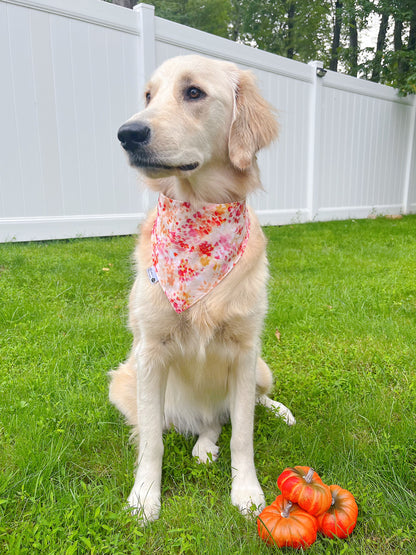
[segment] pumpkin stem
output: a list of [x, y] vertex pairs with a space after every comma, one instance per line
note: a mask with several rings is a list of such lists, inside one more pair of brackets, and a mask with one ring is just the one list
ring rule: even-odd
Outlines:
[[293, 504], [292, 502], [287, 500], [286, 502], [285, 500], [285, 505], [284, 509], [281, 513], [281, 516], [284, 518], [288, 518]]
[[307, 483], [311, 483], [314, 474], [314, 470], [311, 466], [308, 472], [305, 476], [305, 478], [304, 478]]

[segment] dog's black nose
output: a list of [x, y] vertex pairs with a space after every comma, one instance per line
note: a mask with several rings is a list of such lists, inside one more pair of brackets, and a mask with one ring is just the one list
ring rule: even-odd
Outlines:
[[118, 132], [117, 136], [123, 147], [127, 151], [132, 151], [136, 150], [139, 146], [143, 145], [149, 142], [151, 133], [150, 127], [146, 123], [140, 122], [130, 122], [132, 123], [127, 123], [121, 126]]

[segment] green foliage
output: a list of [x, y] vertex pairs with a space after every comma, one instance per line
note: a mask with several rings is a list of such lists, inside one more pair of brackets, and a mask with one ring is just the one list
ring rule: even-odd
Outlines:
[[[338, 53], [339, 59], [348, 73], [353, 74], [357, 72], [362, 77], [396, 87], [402, 95], [416, 93], [416, 64], [415, 60], [416, 44], [416, 2], [412, 0], [380, 0], [376, 2], [368, 0], [343, 0], [343, 12], [345, 20], [343, 44]], [[378, 20], [377, 37], [374, 41], [374, 45], [362, 48], [359, 54], [360, 59], [356, 68], [351, 66], [351, 45], [348, 40], [348, 25], [351, 21], [353, 13], [359, 32], [368, 27], [370, 15], [376, 15]]]
[[[216, 0], [149, 0], [155, 7], [156, 15], [182, 24], [237, 41], [280, 55], [304, 62], [319, 60], [328, 68], [397, 87], [402, 95], [414, 93], [416, 85], [416, 4], [415, 0], [316, 0]], [[379, 26], [378, 35], [370, 46], [361, 46], [360, 39], [362, 32], [367, 29], [372, 16]], [[127, 5], [125, 0], [105, 0]]]
[[399, 90], [401, 95], [416, 94], [416, 50], [402, 50], [397, 52], [387, 52], [384, 57], [384, 71], [382, 79], [384, 83], [391, 85]]
[[154, 5], [156, 14], [161, 17], [221, 36], [259, 47], [267, 51], [305, 61], [325, 58], [325, 46], [328, 42], [330, 33], [330, 16], [331, 0], [307, 2], [296, 0], [286, 0], [282, 3], [271, 0], [210, 0], [206, 2], [199, 0], [151, 0], [150, 3]]
[[248, 44], [254, 44], [264, 50], [288, 57], [307, 62], [313, 59], [321, 59], [325, 57], [325, 49], [328, 45], [330, 33], [330, 18], [331, 4], [330, 0], [306, 2], [297, 0], [286, 0], [278, 3], [272, 0], [241, 0], [232, 2], [234, 11], [238, 8], [238, 14], [240, 18], [239, 29], [239, 39]]
[[230, 7], [230, 0], [151, 0], [147, 3], [155, 6], [155, 12], [157, 16], [220, 36], [224, 37], [228, 37], [228, 26]]
[[[143, 530], [123, 507], [133, 481], [135, 451], [121, 417], [107, 400], [107, 372], [126, 357], [132, 340], [126, 328], [128, 291], [132, 283], [132, 237], [0, 245], [0, 499], [0, 552], [15, 554], [87, 554], [272, 553], [257, 537], [256, 523], [241, 516], [230, 502], [230, 425], [220, 434], [220, 458], [210, 466], [196, 464], [191, 454], [194, 438], [180, 436], [172, 429], [166, 434], [162, 484], [164, 501], [160, 520]], [[255, 439], [256, 468], [269, 503], [277, 496], [276, 478], [286, 465], [312, 464], [327, 483], [338, 483], [355, 494], [359, 507], [359, 520], [352, 537], [345, 542], [319, 538], [309, 551], [310, 555], [348, 553], [413, 555], [416, 551], [416, 472], [416, 346], [416, 215], [396, 220], [384, 219], [306, 224], [267, 228], [270, 267], [269, 310], [263, 336], [263, 355], [275, 374], [274, 396], [292, 409], [298, 421], [291, 429], [261, 406], [256, 408]]]

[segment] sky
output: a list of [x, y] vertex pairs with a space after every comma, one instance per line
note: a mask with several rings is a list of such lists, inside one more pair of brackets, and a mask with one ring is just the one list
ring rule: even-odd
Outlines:
[[380, 15], [373, 13], [369, 15], [368, 24], [367, 28], [361, 31], [359, 39], [361, 48], [365, 48], [369, 47], [374, 48], [376, 47], [378, 31], [380, 22]]

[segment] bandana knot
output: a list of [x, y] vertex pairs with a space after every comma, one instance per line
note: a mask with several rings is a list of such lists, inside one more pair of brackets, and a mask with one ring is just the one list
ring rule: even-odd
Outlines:
[[152, 231], [152, 258], [153, 268], [148, 271], [150, 276], [154, 271], [162, 288], [176, 312], [180, 313], [193, 305], [210, 291], [234, 268], [244, 251], [249, 237], [250, 221], [245, 201], [222, 204], [208, 204], [194, 211], [189, 202], [176, 201], [160, 194], [157, 209], [157, 214]]

